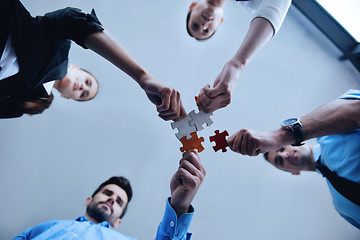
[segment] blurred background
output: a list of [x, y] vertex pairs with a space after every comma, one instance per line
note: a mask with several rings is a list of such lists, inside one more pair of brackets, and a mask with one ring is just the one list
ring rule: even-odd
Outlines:
[[[100, 92], [92, 102], [77, 102], [64, 99], [54, 90], [55, 99], [51, 107], [41, 115], [2, 120], [0, 124], [0, 239], [11, 239], [26, 229], [42, 222], [57, 219], [73, 219], [85, 213], [84, 200], [104, 181], [114, 175], [122, 175], [130, 179], [133, 186], [134, 197], [118, 231], [140, 239], [153, 239], [164, 212], [166, 199], [170, 194], [169, 183], [181, 157], [181, 144], [170, 125], [158, 117], [155, 106], [149, 102], [145, 94], [133, 80], [111, 64], [89, 50], [85, 50], [73, 43], [70, 52], [70, 63], [77, 64], [93, 73], [100, 81]], [[256, 56], [242, 73], [233, 95], [232, 102], [228, 107], [217, 111], [212, 116], [214, 124], [197, 133], [205, 139], [203, 145], [205, 149], [200, 155], [207, 172], [206, 178], [193, 202], [196, 212], [190, 229], [193, 233], [193, 239], [239, 239], [296, 240], [341, 239], [354, 240], [360, 238], [360, 232], [341, 217], [333, 207], [331, 197], [325, 180], [317, 173], [302, 173], [299, 177], [275, 169], [260, 156], [249, 157], [231, 152], [214, 152], [209, 137], [217, 130], [227, 130], [231, 135], [242, 128], [262, 130], [273, 130], [279, 128], [281, 121], [290, 117], [301, 117], [323, 104], [338, 97], [351, 88], [360, 89], [360, 72], [348, 61], [339, 61], [341, 51], [292, 4], [280, 31], [266, 47]], [[166, 0], [106, 0], [102, 1], [88, 0], [21, 0], [33, 16], [69, 6], [77, 7], [89, 12], [94, 8], [100, 21], [120, 42], [137, 61], [155, 77], [181, 92], [183, 102], [187, 112], [197, 109], [194, 99], [204, 85], [213, 83], [226, 61], [234, 55], [247, 31], [252, 15], [240, 4], [230, 1], [225, 4], [225, 21], [211, 40], [198, 42], [188, 36], [185, 27], [185, 19], [191, 0]]]

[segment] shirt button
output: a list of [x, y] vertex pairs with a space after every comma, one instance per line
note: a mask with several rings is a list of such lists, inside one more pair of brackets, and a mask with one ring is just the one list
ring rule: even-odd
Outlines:
[[173, 221], [171, 221], [170, 224], [171, 227], [175, 227], [173, 226], [175, 225]]

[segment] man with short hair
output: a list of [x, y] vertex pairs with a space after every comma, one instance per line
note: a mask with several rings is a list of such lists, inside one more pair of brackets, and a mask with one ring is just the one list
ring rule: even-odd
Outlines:
[[[339, 214], [350, 223], [354, 226], [360, 229], [360, 100], [360, 90], [350, 90], [339, 98], [326, 104], [309, 114], [299, 119], [294, 118], [283, 121], [281, 128], [273, 131], [264, 132], [246, 129], [241, 130], [229, 137], [228, 142], [233, 151], [246, 155], [254, 156], [264, 152], [264, 157], [273, 165], [282, 170], [290, 172], [295, 175], [299, 175], [301, 171], [318, 171], [326, 178], [333, 200], [334, 205]], [[313, 146], [301, 143], [305, 140], [309, 139], [317, 137], [319, 145]]]
[[[239, 78], [241, 73], [251, 59], [273, 38], [280, 28], [291, 4], [291, 0], [236, 0], [241, 4], [254, 13], [250, 23], [249, 29], [235, 54], [224, 66], [222, 70], [218, 75], [215, 80], [212, 87], [208, 84], [201, 89], [196, 101], [199, 109], [205, 112], [213, 112], [230, 104], [232, 93]], [[224, 7], [226, 0], [199, 0], [190, 5], [186, 20], [186, 27], [189, 35], [198, 40], [205, 40], [213, 36], [217, 29], [224, 20]]]
[[[62, 220], [46, 222], [26, 230], [13, 240], [30, 239], [74, 239], [121, 240], [127, 240], [134, 239], [111, 229], [119, 226], [126, 211], [129, 203], [132, 197], [132, 189], [128, 180], [123, 177], [111, 177], [97, 188], [92, 195], [86, 199], [85, 204], [87, 206], [85, 216], [80, 217], [75, 220]], [[156, 240], [165, 239], [190, 240], [191, 235], [188, 231], [194, 212], [194, 209], [191, 204], [206, 174], [205, 170], [202, 165], [197, 151], [193, 150], [184, 153], [179, 165], [178, 169], [173, 176], [170, 183], [171, 195], [167, 202], [164, 217], [158, 228]]]

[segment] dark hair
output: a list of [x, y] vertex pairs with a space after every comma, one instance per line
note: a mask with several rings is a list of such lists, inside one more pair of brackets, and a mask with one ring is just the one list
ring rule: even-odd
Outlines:
[[217, 31], [215, 31], [210, 35], [206, 38], [202, 39], [199, 39], [193, 36], [190, 31], [189, 27], [189, 23], [192, 10], [190, 9], [188, 12], [186, 19], [186, 28], [189, 35], [190, 36], [194, 38], [199, 41], [203, 41], [208, 39], [212, 37], [215, 33]]
[[268, 161], [269, 161], [268, 156], [268, 152], [265, 152], [263, 155], [264, 159]]
[[106, 181], [101, 184], [94, 192], [92, 195], [93, 198], [98, 192], [100, 192], [106, 185], [113, 184], [114, 184], [118, 186], [123, 189], [126, 193], [128, 198], [128, 202], [125, 207], [120, 217], [121, 218], [124, 216], [127, 210], [128, 204], [131, 200], [132, 196], [132, 188], [130, 183], [129, 180], [124, 177], [120, 176], [113, 176]]
[[92, 76], [95, 80], [97, 84], [97, 90], [94, 96], [90, 98], [85, 100], [76, 99], [74, 100], [82, 102], [92, 100], [97, 94], [99, 90], [99, 83], [97, 79], [93, 74], [86, 70], [82, 68], [79, 69], [87, 73]]
[[46, 109], [49, 108], [49, 107], [53, 101], [54, 97], [54, 95], [52, 93], [48, 96], [44, 96], [37, 98], [26, 100], [18, 101], [15, 103], [15, 107], [19, 109], [22, 113], [31, 115], [40, 114]]

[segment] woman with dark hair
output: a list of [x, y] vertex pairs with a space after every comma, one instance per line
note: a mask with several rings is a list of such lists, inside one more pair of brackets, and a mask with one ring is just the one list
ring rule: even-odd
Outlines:
[[104, 29], [93, 10], [90, 15], [76, 8], [67, 8], [48, 13], [43, 16], [32, 17], [19, 0], [3, 0], [0, 12], [0, 21], [3, 25], [0, 29], [0, 118], [21, 117], [24, 113], [33, 114], [41, 113], [52, 103], [51, 89], [56, 88], [64, 97], [82, 101], [91, 99], [96, 95], [98, 87], [96, 79], [89, 73], [77, 67], [68, 66], [68, 57], [71, 40], [86, 49], [90, 49], [106, 59], [134, 79], [146, 93], [151, 102], [155, 104], [160, 117], [165, 120], [174, 120], [186, 114], [181, 101], [179, 92], [167, 86], [149, 74], [146, 70], [142, 68], [110, 33]]

